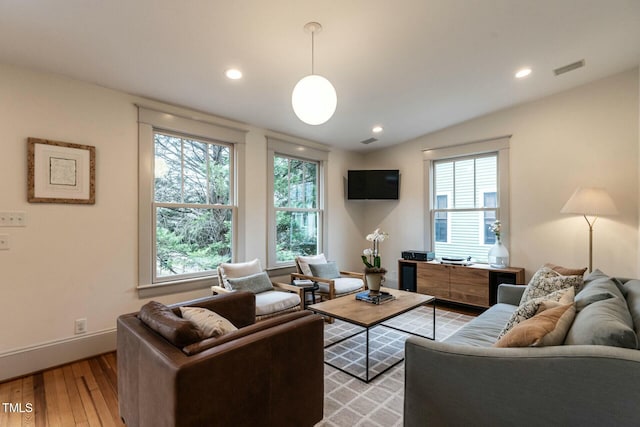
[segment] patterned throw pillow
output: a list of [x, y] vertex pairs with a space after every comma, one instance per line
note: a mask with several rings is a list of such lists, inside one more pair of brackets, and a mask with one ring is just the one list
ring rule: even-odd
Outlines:
[[217, 337], [236, 330], [237, 329], [230, 321], [216, 313], [207, 309], [199, 307], [180, 307], [181, 313], [184, 319], [191, 321], [199, 330], [203, 339], [213, 337]]
[[556, 291], [542, 297], [532, 299], [520, 305], [514, 312], [498, 337], [498, 341], [500, 339], [515, 326], [525, 320], [532, 318], [538, 310], [542, 302], [554, 302], [558, 304], [547, 304], [547, 308], [556, 305], [565, 305], [574, 302], [575, 295], [573, 286], [568, 288]]
[[580, 290], [583, 284], [583, 277], [578, 275], [570, 276], [563, 276], [547, 267], [541, 267], [534, 275], [527, 286], [522, 296], [520, 303], [521, 305], [531, 300], [547, 295], [556, 291], [568, 288], [573, 287], [575, 295]]

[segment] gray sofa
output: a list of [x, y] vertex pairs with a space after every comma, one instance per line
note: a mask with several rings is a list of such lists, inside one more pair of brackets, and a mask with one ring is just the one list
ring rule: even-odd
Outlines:
[[[640, 331], [640, 280], [601, 278], [595, 272], [585, 279], [585, 287], [576, 296], [576, 307], [579, 311], [563, 345], [532, 348], [492, 348], [505, 324], [517, 307], [525, 286], [500, 285], [496, 304], [441, 343], [411, 336], [406, 342], [404, 426], [551, 426], [640, 426], [640, 350], [606, 345], [575, 345], [567, 343], [586, 339], [593, 343], [603, 343], [610, 339], [628, 346], [638, 346], [637, 336]], [[607, 328], [618, 325], [607, 318], [611, 311], [605, 300], [622, 297], [622, 306], [629, 311], [621, 314], [627, 324], [631, 321], [631, 333], [607, 332]], [[599, 285], [618, 287], [619, 295], [612, 290], [600, 292]], [[593, 337], [584, 337], [589, 330]]]

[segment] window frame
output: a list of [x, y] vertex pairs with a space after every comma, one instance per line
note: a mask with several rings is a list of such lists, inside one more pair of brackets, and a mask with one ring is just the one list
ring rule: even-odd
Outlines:
[[[423, 150], [425, 188], [427, 192], [425, 196], [425, 213], [424, 217], [425, 223], [425, 249], [432, 252], [435, 248], [435, 236], [433, 231], [435, 212], [440, 210], [435, 208], [434, 192], [435, 188], [434, 173], [434, 166], [437, 161], [448, 160], [456, 160], [468, 157], [478, 157], [488, 154], [495, 153], [497, 157], [497, 189], [498, 207], [495, 214], [501, 221], [502, 225], [501, 240], [509, 245], [510, 208], [509, 185], [509, 149], [511, 135], [465, 143], [435, 149]], [[463, 209], [464, 210], [485, 210], [483, 208]]]
[[487, 247], [491, 246], [496, 242], [487, 243], [487, 236], [488, 238], [486, 227], [486, 216], [487, 212], [491, 211], [495, 211], [496, 215], [496, 220], [499, 216], [498, 190], [492, 191], [488, 189], [481, 189], [480, 192], [482, 194], [483, 204], [484, 204], [487, 194], [495, 193], [496, 203], [496, 208], [485, 208], [484, 215], [480, 219], [480, 229], [482, 230], [479, 236], [479, 244]]
[[173, 112], [161, 111], [141, 105], [136, 105], [138, 109], [138, 166], [139, 171], [138, 188], [138, 293], [141, 298], [205, 288], [218, 283], [215, 270], [188, 276], [182, 275], [156, 281], [156, 244], [155, 233], [156, 219], [154, 193], [155, 142], [154, 138], [156, 131], [207, 142], [207, 141], [229, 145], [231, 149], [230, 155], [233, 160], [231, 166], [231, 183], [230, 202], [232, 206], [232, 262], [244, 256], [244, 223], [238, 219], [243, 218], [243, 208], [241, 203], [244, 193], [244, 180], [241, 172], [244, 168], [245, 130], [217, 124], [211, 118], [195, 119], [185, 117], [183, 111]]
[[[328, 151], [300, 143], [287, 141], [273, 137], [267, 137], [267, 183], [268, 187], [267, 196], [268, 225], [267, 236], [267, 269], [289, 268], [295, 266], [295, 260], [279, 262], [277, 258], [276, 229], [276, 218], [278, 210], [291, 211], [318, 211], [318, 222], [317, 253], [325, 253], [327, 237], [327, 217], [326, 213], [327, 205], [326, 182], [326, 174], [328, 158]], [[276, 156], [316, 163], [318, 167], [317, 176], [317, 197], [315, 209], [281, 208], [276, 208], [274, 202], [274, 160]]]
[[[434, 224], [433, 222], [434, 228], [434, 243], [450, 243], [451, 229], [451, 221], [449, 221], [449, 216], [447, 211], [440, 211], [436, 210], [434, 213]], [[438, 213], [444, 213], [446, 216], [447, 239], [443, 241], [436, 241], [435, 225], [435, 221], [439, 218], [436, 217]], [[435, 204], [436, 209], [448, 209], [449, 203], [451, 199], [452, 201], [452, 196], [451, 192], [445, 191], [447, 192], [441, 192], [435, 195], [435, 201], [434, 206]], [[438, 207], [437, 198], [442, 196], [446, 197], [447, 207], [443, 208]]]

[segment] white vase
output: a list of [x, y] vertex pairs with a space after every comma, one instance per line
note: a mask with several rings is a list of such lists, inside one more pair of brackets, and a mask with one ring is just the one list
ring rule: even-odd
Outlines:
[[385, 279], [384, 274], [380, 273], [366, 273], [366, 280], [367, 286], [370, 292], [375, 293], [373, 294], [379, 293], [381, 285]]
[[497, 239], [493, 246], [490, 249], [488, 253], [488, 261], [491, 267], [500, 268], [504, 268], [509, 266], [509, 253], [505, 245], [500, 241], [502, 240]]

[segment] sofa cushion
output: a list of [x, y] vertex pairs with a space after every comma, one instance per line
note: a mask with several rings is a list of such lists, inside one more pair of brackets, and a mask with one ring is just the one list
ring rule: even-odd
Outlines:
[[[364, 285], [363, 281], [359, 278], [347, 277], [342, 278], [338, 278], [334, 279], [334, 284], [335, 294], [338, 295], [351, 293], [363, 287]], [[318, 292], [329, 294], [329, 284], [320, 282], [318, 284], [319, 288]]]
[[504, 325], [509, 319], [516, 308], [516, 306], [509, 304], [498, 303], [472, 320], [453, 334], [443, 340], [448, 344], [455, 344], [479, 347], [490, 347], [496, 342], [498, 336], [502, 330]]
[[340, 273], [338, 268], [336, 262], [332, 261], [324, 263], [316, 264], [308, 264], [312, 274], [311, 275], [315, 277], [330, 279], [340, 278]]
[[228, 278], [239, 278], [248, 276], [262, 272], [261, 261], [257, 258], [251, 261], [238, 263], [221, 263], [218, 267], [219, 275], [223, 281], [223, 286], [231, 290], [228, 280]]
[[327, 261], [325, 256], [322, 252], [321, 254], [309, 256], [300, 256], [296, 257], [296, 262], [301, 271], [303, 275], [311, 276], [312, 274], [310, 269], [309, 264], [319, 264], [328, 262]]
[[541, 297], [562, 289], [573, 287], [576, 294], [580, 290], [583, 284], [583, 276], [563, 276], [549, 268], [545, 267], [541, 267], [534, 275], [525, 289], [520, 302], [521, 305], [530, 300]]
[[516, 325], [519, 323], [532, 317], [537, 313], [541, 303], [546, 301], [557, 303], [554, 305], [562, 305], [574, 302], [574, 294], [573, 287], [569, 287], [569, 288], [556, 291], [544, 296], [532, 299], [520, 305], [517, 308], [504, 326], [498, 337], [499, 340]]
[[200, 330], [201, 336], [204, 340], [206, 338], [217, 337], [236, 330], [238, 329], [228, 320], [213, 311], [200, 307], [180, 307], [181, 313], [184, 319], [191, 321]]
[[626, 299], [627, 303], [634, 325], [634, 329], [636, 333], [640, 333], [640, 280], [628, 280], [624, 285], [626, 292]]
[[559, 266], [551, 263], [547, 263], [543, 266], [549, 268], [563, 276], [569, 276], [576, 275], [583, 276], [587, 269], [588, 268], [570, 268]]
[[227, 280], [231, 289], [238, 291], [245, 291], [257, 294], [263, 292], [273, 290], [273, 286], [266, 272], [262, 272], [250, 275], [245, 277], [233, 278], [229, 277]]
[[201, 340], [201, 335], [199, 329], [190, 321], [177, 316], [170, 308], [159, 302], [151, 301], [141, 307], [138, 317], [143, 323], [166, 339], [174, 345], [181, 348]]
[[575, 316], [575, 308], [573, 303], [556, 306], [555, 303], [546, 302], [542, 302], [537, 312], [532, 318], [525, 320], [514, 327], [493, 345], [496, 347], [537, 347], [558, 345], [562, 344]]
[[299, 295], [295, 293], [294, 293], [273, 290], [256, 294], [256, 315], [259, 316], [267, 315], [290, 309], [301, 303]]
[[578, 312], [565, 340], [565, 344], [576, 345], [603, 345], [630, 348], [638, 348], [638, 338], [633, 329], [633, 321], [625, 299], [616, 296], [611, 298], [593, 302]]
[[603, 278], [599, 278], [591, 281], [576, 295], [576, 310], [579, 312], [587, 306], [598, 301], [616, 297], [622, 299], [624, 299], [623, 293], [619, 289], [614, 280], [607, 277]]

